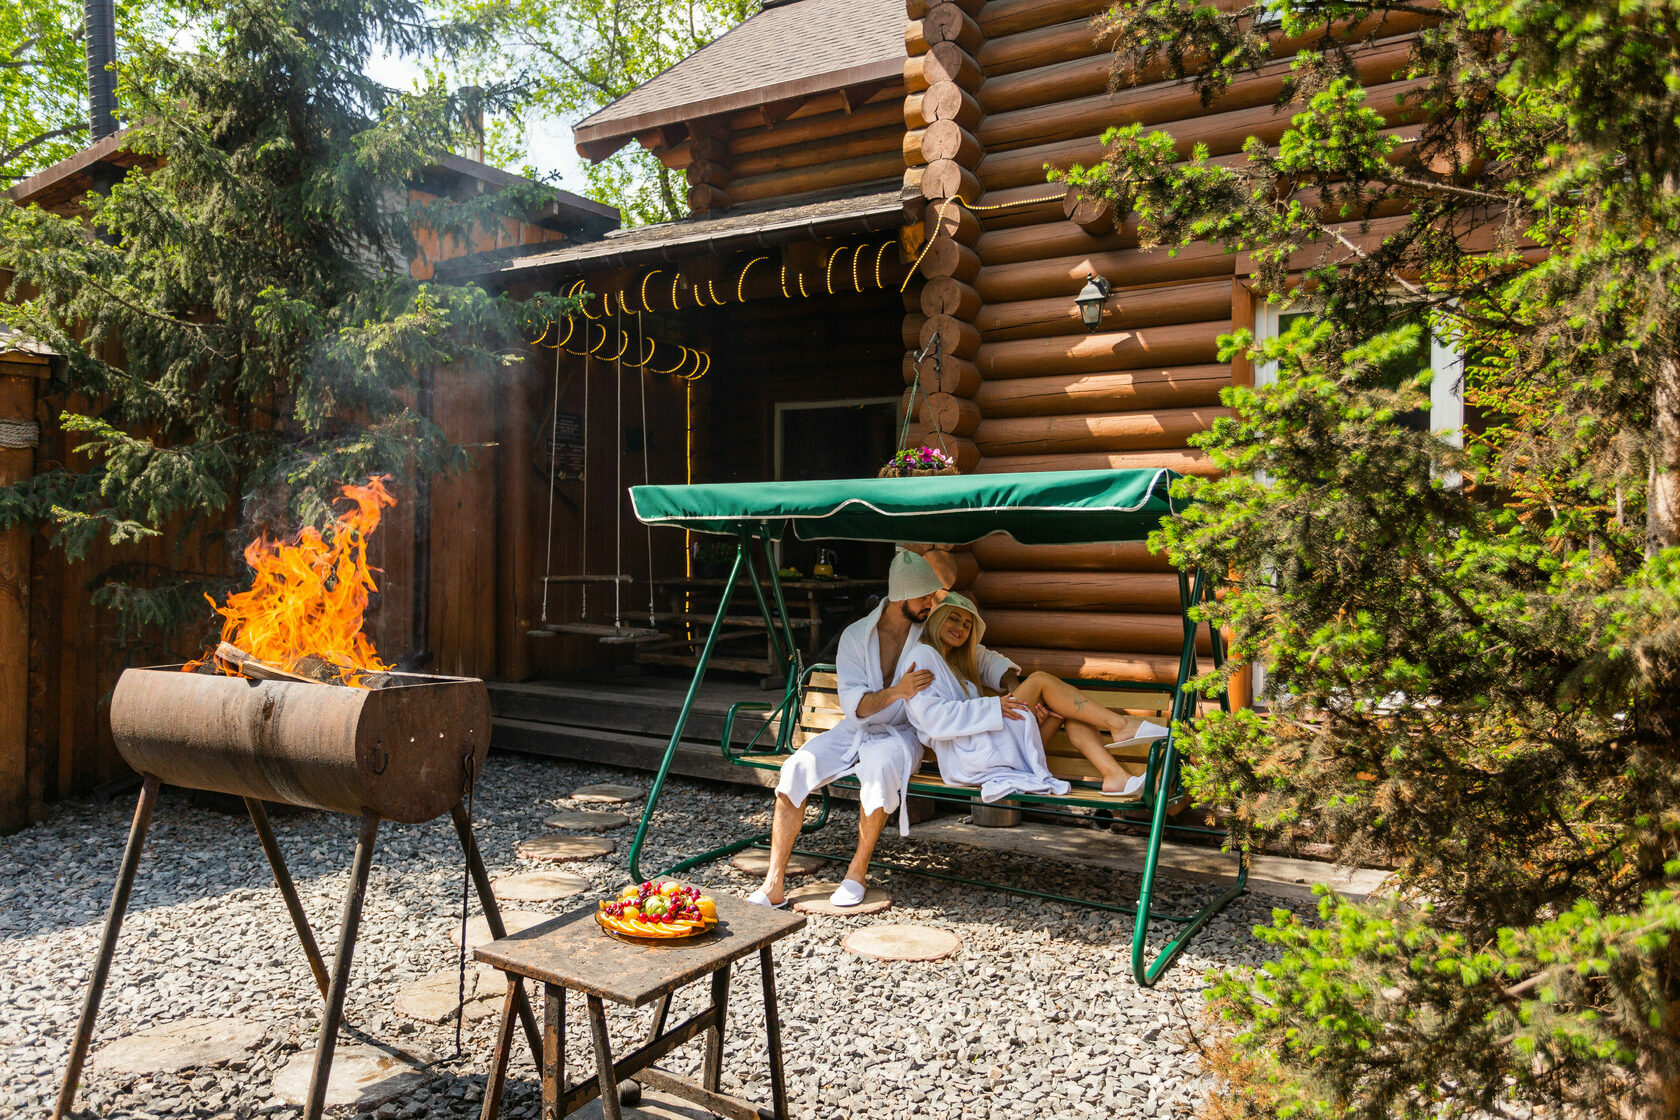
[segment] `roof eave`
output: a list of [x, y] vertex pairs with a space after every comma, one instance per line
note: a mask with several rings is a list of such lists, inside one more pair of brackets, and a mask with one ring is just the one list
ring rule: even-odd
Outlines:
[[592, 123], [600, 112], [574, 126], [574, 140], [579, 154], [592, 161], [604, 159], [623, 147], [636, 135], [660, 127], [750, 109], [794, 98], [809, 97], [863, 83], [877, 82], [902, 77], [903, 58], [891, 58], [746, 90], [736, 90], [703, 100]]
[[447, 273], [451, 279], [498, 280], [505, 283], [521, 280], [539, 281], [560, 276], [647, 263], [679, 263], [704, 255], [722, 255], [743, 250], [778, 247], [796, 241], [895, 230], [903, 223], [904, 211], [901, 202], [884, 202], [878, 206], [856, 213], [797, 220], [755, 229], [736, 230], [709, 237], [675, 240], [649, 245], [628, 245], [616, 252], [592, 252], [584, 259], [578, 259], [578, 251], [598, 249], [599, 243], [562, 249], [545, 249], [494, 258], [483, 255], [459, 258], [440, 265], [440, 273]]

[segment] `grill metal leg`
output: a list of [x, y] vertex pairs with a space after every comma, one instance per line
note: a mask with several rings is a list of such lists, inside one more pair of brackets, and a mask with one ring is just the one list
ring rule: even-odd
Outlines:
[[361, 829], [355, 852], [350, 885], [346, 896], [332, 975], [322, 1020], [304, 1120], [321, 1120], [338, 1031], [341, 1024], [354, 950], [379, 822], [379, 818], [373, 813], [364, 813], [361, 819]]
[[316, 941], [263, 804], [259, 799], [247, 797], [244, 800], [303, 948], [318, 988], [324, 1000], [328, 998], [330, 981]]
[[[451, 811], [451, 816], [461, 844], [492, 939], [500, 939], [506, 936], [506, 931], [486, 868], [475, 840], [465, 806], [458, 801]], [[515, 995], [515, 1006], [534, 1060], [541, 1067], [543, 1048], [542, 1035], [522, 984]]]
[[481, 1120], [496, 1120], [504, 1090], [507, 1065], [512, 1042], [515, 994], [520, 979], [509, 974], [496, 1041], [481, 1111]]
[[98, 956], [85, 998], [68, 1063], [53, 1114], [53, 1120], [63, 1120], [71, 1108], [91, 1041], [98, 1012], [114, 955], [114, 951], [129, 901], [146, 835], [161, 782], [156, 776], [146, 774], [144, 778], [112, 898]]

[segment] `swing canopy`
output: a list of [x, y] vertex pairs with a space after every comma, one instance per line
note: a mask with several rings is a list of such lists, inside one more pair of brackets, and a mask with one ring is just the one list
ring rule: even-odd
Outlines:
[[1172, 498], [1168, 489], [1178, 473], [1164, 469], [1113, 469], [1107, 470], [668, 486], [632, 486], [631, 499], [635, 514], [643, 523], [732, 536], [764, 526], [778, 539], [790, 528], [799, 540], [837, 539], [894, 542], [908, 539], [933, 544], [964, 544], [999, 531], [1024, 544], [1069, 544], [1144, 540], [1165, 516], [1183, 509], [1186, 503]]

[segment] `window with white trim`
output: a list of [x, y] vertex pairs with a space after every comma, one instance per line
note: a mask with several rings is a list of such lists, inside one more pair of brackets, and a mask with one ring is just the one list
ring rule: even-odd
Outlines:
[[[1402, 423], [1427, 424], [1427, 430], [1436, 433], [1453, 446], [1462, 447], [1465, 417], [1463, 388], [1464, 378], [1464, 358], [1433, 324], [1425, 324], [1428, 350], [1419, 352], [1416, 366], [1407, 373], [1412, 376], [1423, 370], [1423, 354], [1427, 353], [1428, 367], [1436, 372], [1430, 387], [1431, 400], [1427, 419], [1415, 413], [1402, 418]], [[1256, 346], [1285, 333], [1293, 322], [1310, 315], [1311, 311], [1285, 311], [1276, 304], [1261, 302], [1257, 304], [1254, 328]], [[1277, 374], [1275, 362], [1256, 362], [1254, 379], [1256, 388], [1275, 383]]]

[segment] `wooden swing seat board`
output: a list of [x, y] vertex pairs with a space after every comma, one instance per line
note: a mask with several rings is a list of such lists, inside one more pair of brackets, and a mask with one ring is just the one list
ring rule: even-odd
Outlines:
[[[786, 665], [785, 687], [778, 703], [744, 701], [731, 707], [722, 736], [723, 755], [731, 764], [777, 770], [806, 737], [839, 721], [832, 666], [804, 665], [772, 555], [774, 543], [790, 534], [802, 541], [840, 539], [958, 545], [1001, 531], [1023, 544], [1078, 544], [1141, 541], [1184, 505], [1170, 493], [1174, 471], [1137, 469], [824, 481], [631, 487], [631, 505], [642, 522], [735, 537], [736, 556], [632, 845], [629, 869], [634, 880], [671, 875], [768, 840], [763, 832], [685, 859], [658, 873], [645, 874], [638, 863], [654, 811], [737, 588], [748, 587], [764, 620], [774, 653]], [[1158, 740], [1133, 745], [1123, 764], [1146, 778], [1137, 795], [1129, 798], [1103, 796], [1092, 769], [1059, 734], [1047, 746], [1052, 772], [1078, 784], [1065, 796], [1024, 795], [1010, 799], [1040, 810], [1075, 816], [1076, 810], [1101, 809], [1146, 813], [1150, 830], [1135, 907], [1132, 949], [1133, 978], [1150, 987], [1204, 925], [1245, 890], [1249, 857], [1241, 850], [1234, 882], [1194, 915], [1151, 915], [1151, 902], [1162, 840], [1167, 829], [1222, 835], [1222, 830], [1175, 824], [1168, 819], [1184, 799], [1176, 731], [1196, 716], [1197, 699], [1189, 683], [1198, 674], [1197, 630], [1189, 611], [1214, 597], [1212, 582], [1202, 571], [1177, 575], [1183, 636], [1174, 684], [1100, 682], [1104, 704], [1158, 719], [1174, 730]], [[1122, 910], [1112, 903], [1054, 895], [1013, 884], [995, 883], [875, 860], [872, 865], [1107, 910]], [[910, 794], [957, 802], [975, 803], [980, 792], [921, 772], [911, 780]], [[758, 733], [741, 750], [732, 746], [733, 723], [739, 711], [769, 712]], [[1151, 916], [1181, 924], [1179, 931], [1151, 961], [1147, 943]], [[825, 787], [819, 818], [802, 830], [812, 832], [828, 823], [831, 795]], [[1209, 623], [1213, 665], [1224, 664], [1222, 638]]]
[[550, 633], [597, 637], [604, 643], [626, 643], [660, 641], [667, 637], [663, 632], [653, 629], [578, 622], [544, 623], [541, 630]]

